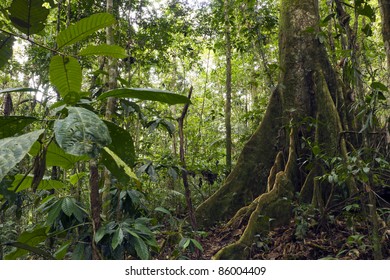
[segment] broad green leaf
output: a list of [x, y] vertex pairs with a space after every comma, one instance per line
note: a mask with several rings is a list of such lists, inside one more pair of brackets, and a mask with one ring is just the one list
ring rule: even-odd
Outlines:
[[375, 90], [388, 92], [389, 90], [386, 85], [382, 84], [384, 83], [377, 82], [373, 82], [371, 85], [371, 87]]
[[149, 259], [149, 253], [148, 248], [144, 241], [140, 238], [132, 238], [135, 249], [137, 254], [140, 259], [145, 260]]
[[162, 207], [157, 207], [153, 210], [164, 213], [170, 216], [171, 216], [171, 215], [170, 211]]
[[[138, 179], [136, 175], [128, 165], [117, 155], [107, 147], [104, 147], [102, 153], [103, 153], [103, 157], [107, 159], [108, 160], [103, 161], [103, 163], [107, 168], [115, 176], [118, 178], [123, 179], [124, 176], [129, 176], [127, 177], [132, 178], [138, 181]], [[111, 161], [110, 159], [111, 156]]]
[[73, 214], [74, 216], [80, 223], [83, 222], [85, 215], [88, 212], [84, 209], [80, 207], [82, 206], [79, 206], [75, 201], [74, 203], [75, 207], [73, 209]]
[[82, 40], [100, 29], [110, 26], [116, 22], [114, 16], [108, 13], [98, 13], [86, 18], [82, 19], [76, 23], [71, 25], [66, 29], [60, 32], [57, 37], [57, 45], [59, 49], [65, 46], [73, 44]]
[[56, 202], [51, 206], [46, 219], [45, 224], [49, 226], [52, 226], [61, 213], [62, 209], [62, 200], [59, 200]]
[[134, 230], [135, 228], [138, 232], [139, 233], [143, 235], [153, 235], [152, 231], [145, 225], [143, 224], [138, 222], [137, 224], [137, 221], [134, 225]]
[[151, 132], [155, 130], [156, 128], [160, 126], [160, 125], [166, 129], [171, 137], [175, 131], [175, 126], [170, 122], [164, 119], [158, 118], [154, 120], [149, 122], [146, 126], [148, 127]]
[[68, 100], [74, 101], [72, 95], [78, 94], [81, 90], [82, 76], [82, 72], [81, 67], [77, 60], [72, 57], [54, 56], [51, 60], [49, 68], [50, 81], [57, 89], [62, 98], [67, 97], [67, 101]]
[[22, 132], [23, 129], [28, 125], [36, 121], [37, 121], [37, 119], [33, 117], [15, 116], [9, 116], [7, 117], [0, 117], [0, 139], [13, 136], [18, 133]]
[[33, 144], [43, 132], [45, 130], [41, 130], [35, 131], [16, 137], [11, 137], [0, 139], [0, 181], [8, 174], [15, 165], [21, 161], [28, 152]]
[[141, 238], [138, 234], [127, 227], [126, 227], [123, 229], [133, 237], [137, 239], [140, 238]]
[[65, 215], [67, 215], [69, 218], [73, 213], [73, 208], [75, 207], [74, 203], [70, 197], [66, 197], [62, 199], [62, 204], [61, 208]]
[[13, 54], [13, 46], [14, 40], [15, 40], [13, 36], [0, 32], [0, 68], [2, 68], [8, 61], [11, 58]]
[[141, 199], [142, 195], [143, 194], [138, 191], [133, 189], [131, 190], [127, 190], [123, 191], [125, 195], [127, 194], [128, 198], [129, 196], [131, 200], [133, 204], [133, 205], [137, 206], [141, 204]]
[[146, 100], [157, 101], [163, 103], [169, 104], [170, 105], [191, 103], [189, 99], [185, 96], [173, 93], [173, 92], [163, 90], [140, 88], [121, 88], [105, 92], [98, 97], [98, 101], [109, 97], [124, 98], [136, 98], [142, 100]]
[[368, 17], [371, 21], [372, 22], [374, 22], [376, 17], [374, 9], [367, 3], [365, 3], [364, 6], [361, 6], [357, 8], [357, 12], [361, 15]]
[[61, 209], [65, 215], [66, 215], [69, 217], [73, 215], [79, 222], [82, 222], [84, 217], [84, 214], [85, 210], [81, 208], [77, 204], [74, 198], [70, 197], [66, 197], [62, 199], [61, 208]]
[[109, 121], [104, 121], [109, 131], [112, 141], [108, 148], [121, 158], [127, 165], [131, 167], [134, 166], [136, 157], [135, 155], [135, 151], [132, 137], [128, 131]]
[[49, 10], [43, 6], [43, 0], [13, 0], [10, 8], [9, 9], [9, 17], [13, 25], [19, 30], [27, 35], [35, 34], [43, 30], [45, 26], [44, 24], [49, 14]]
[[[12, 187], [15, 189], [17, 187], [19, 188], [15, 191], [17, 192], [21, 192], [22, 191], [30, 188], [33, 182], [33, 176], [31, 175], [26, 176], [26, 177], [22, 174], [17, 174], [13, 183], [12, 182]], [[39, 183], [38, 188], [39, 190], [43, 190], [60, 189], [66, 188], [66, 187], [61, 181], [48, 179], [44, 179]]]
[[114, 250], [122, 243], [124, 236], [124, 234], [122, 228], [119, 227], [115, 232], [112, 239], [111, 245], [113, 250]]
[[6, 255], [5, 259], [9, 260], [13, 260], [18, 258], [16, 257], [20, 257], [30, 252], [49, 260], [53, 260], [54, 258], [50, 253], [35, 246], [32, 246], [25, 243], [17, 242], [8, 242], [10, 243], [5, 243], [5, 245], [12, 246], [17, 248], [17, 250], [7, 255]]
[[[46, 240], [47, 236], [47, 230], [49, 230], [45, 227], [40, 227], [30, 231], [26, 231], [24, 232], [18, 237], [17, 242], [28, 245], [29, 246], [35, 246]], [[25, 248], [18, 247], [18, 249], [10, 254], [6, 255], [5, 259], [16, 259], [25, 255], [30, 251], [27, 247]]]
[[72, 185], [76, 185], [81, 179], [88, 176], [88, 173], [86, 172], [80, 172], [82, 173], [77, 173], [72, 175], [69, 177], [69, 181]]
[[0, 90], [0, 94], [2, 93], [19, 92], [38, 92], [39, 90], [32, 88], [25, 88], [20, 87], [18, 88], [9, 88], [2, 90]]
[[97, 230], [97, 231], [94, 237], [95, 242], [97, 243], [107, 234], [107, 230], [105, 226], [101, 227]]
[[88, 46], [84, 49], [80, 51], [79, 55], [82, 56], [88, 56], [92, 55], [105, 56], [115, 58], [120, 58], [122, 59], [127, 57], [126, 50], [123, 48], [119, 46], [115, 45], [101, 44], [102, 45], [92, 46]]
[[97, 157], [101, 148], [110, 144], [111, 142], [111, 138], [107, 127], [103, 121], [94, 113], [86, 109], [78, 107], [68, 107], [69, 114], [66, 118], [55, 121], [54, 126], [55, 137], [58, 144], [64, 151], [72, 155], [78, 156], [87, 155], [91, 157]]
[[[89, 156], [76, 156], [69, 154], [65, 153], [63, 149], [61, 149], [54, 141], [49, 144], [46, 154], [46, 166], [58, 166], [67, 169], [73, 168], [76, 162], [83, 161], [89, 160]], [[37, 156], [41, 149], [41, 144], [37, 142], [32, 146], [32, 147], [29, 152], [32, 156]]]

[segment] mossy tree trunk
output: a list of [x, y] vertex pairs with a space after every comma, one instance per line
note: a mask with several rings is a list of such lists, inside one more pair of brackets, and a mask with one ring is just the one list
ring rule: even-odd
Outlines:
[[[231, 227], [246, 225], [242, 236], [238, 241], [222, 249], [214, 258], [221, 259], [244, 259], [248, 257], [250, 247], [256, 234], [266, 231], [273, 227], [288, 223], [291, 216], [291, 206], [294, 193], [302, 191], [301, 200], [308, 202], [312, 202], [321, 208], [324, 198], [322, 191], [324, 183], [318, 181], [314, 178], [320, 175], [323, 169], [318, 161], [310, 172], [302, 171], [297, 162], [313, 156], [313, 150], [303, 143], [309, 139], [312, 144], [330, 157], [338, 155], [346, 156], [346, 149], [342, 134], [343, 126], [338, 108], [343, 108], [344, 98], [342, 88], [330, 63], [324, 46], [318, 39], [319, 8], [317, 0], [281, 0], [279, 43], [280, 74], [278, 86], [272, 95], [263, 121], [244, 147], [236, 165], [220, 189], [212, 196], [197, 208], [196, 214], [199, 225], [205, 227], [212, 225], [218, 221], [230, 220], [227, 225]], [[354, 184], [350, 182], [350, 192], [354, 192]]]

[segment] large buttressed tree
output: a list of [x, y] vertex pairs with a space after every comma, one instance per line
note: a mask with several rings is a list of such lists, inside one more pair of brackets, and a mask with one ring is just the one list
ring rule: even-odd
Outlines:
[[[270, 228], [289, 223], [292, 212], [292, 201], [296, 193], [300, 193], [300, 201], [312, 204], [322, 209], [327, 198], [327, 182], [317, 180], [326, 170], [321, 161], [315, 159], [320, 153], [327, 156], [345, 158], [347, 154], [343, 131], [354, 125], [346, 113], [346, 102], [342, 86], [328, 59], [325, 47], [319, 39], [319, 7], [318, 0], [281, 0], [280, 11], [279, 51], [280, 71], [278, 85], [272, 94], [267, 110], [262, 122], [244, 147], [235, 167], [219, 190], [199, 207], [196, 212], [198, 221], [205, 227], [212, 225], [219, 221], [230, 219], [228, 227], [241, 227], [245, 224], [245, 229], [239, 240], [218, 252], [215, 258], [228, 259], [237, 259], [246, 258], [248, 254], [247, 248], [252, 244], [255, 235]], [[302, 171], [300, 163], [309, 158], [314, 159], [314, 163], [309, 170]], [[356, 189], [354, 182], [346, 179], [346, 188], [351, 195]]]

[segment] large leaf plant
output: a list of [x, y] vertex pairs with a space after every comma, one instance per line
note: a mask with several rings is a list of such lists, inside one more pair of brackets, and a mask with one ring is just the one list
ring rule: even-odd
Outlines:
[[[58, 33], [55, 39], [55, 49], [38, 44], [40, 47], [50, 49], [52, 54], [49, 69], [49, 81], [59, 97], [57, 102], [51, 106], [47, 115], [40, 119], [22, 115], [0, 117], [0, 182], [7, 187], [0, 188], [0, 211], [4, 211], [11, 202], [9, 193], [15, 192], [48, 190], [51, 194], [43, 199], [38, 209], [47, 215], [46, 222], [23, 234], [18, 240], [1, 244], [17, 248], [7, 258], [20, 258], [31, 252], [43, 258], [64, 258], [72, 244], [67, 240], [54, 252], [42, 248], [43, 241], [58, 236], [62, 236], [62, 232], [77, 227], [90, 225], [86, 216], [87, 211], [73, 198], [68, 196], [58, 198], [54, 194], [54, 190], [68, 188], [82, 181], [82, 173], [62, 181], [44, 176], [48, 167], [53, 166], [68, 170], [72, 169], [77, 162], [87, 162], [92, 159], [104, 166], [120, 181], [126, 183], [130, 180], [137, 181], [137, 177], [132, 170], [135, 159], [134, 147], [130, 133], [115, 123], [102, 120], [94, 106], [110, 97], [125, 99], [132, 98], [155, 101], [171, 105], [190, 102], [186, 97], [171, 92], [152, 89], [130, 88], [121, 88], [102, 93], [99, 97], [93, 97], [92, 93], [83, 91], [82, 67], [78, 58], [88, 56], [105, 56], [117, 58], [126, 58], [126, 51], [118, 45], [88, 45], [78, 52], [74, 53], [76, 43], [80, 43], [94, 33], [116, 23], [115, 17], [107, 13], [98, 13], [82, 19]], [[45, 29], [50, 12], [49, 5], [45, 5], [46, 0], [13, 0], [9, 8], [3, 11], [4, 16], [0, 22], [0, 68], [4, 66], [13, 55], [13, 45], [18, 37], [34, 43], [34, 37], [39, 38], [41, 32]], [[99, 232], [95, 242], [102, 242], [102, 236], [113, 234], [111, 238], [111, 249], [115, 250], [122, 242], [132, 242], [134, 255], [144, 259], [149, 257], [148, 247], [157, 247], [152, 235], [146, 225], [142, 225], [137, 222], [122, 222], [109, 229], [111, 224], [106, 224]], [[34, 158], [32, 166], [24, 173], [19, 173], [18, 165], [25, 159], [27, 154]], [[73, 245], [73, 258], [86, 258], [91, 257], [80, 244]], [[28, 91], [38, 91], [30, 88], [0, 89], [0, 94]], [[80, 235], [79, 240], [87, 237]], [[68, 222], [73, 216], [73, 222]]]

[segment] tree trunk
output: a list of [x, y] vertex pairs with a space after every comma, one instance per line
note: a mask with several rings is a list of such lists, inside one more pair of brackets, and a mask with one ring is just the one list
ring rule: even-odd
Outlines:
[[230, 35], [231, 30], [229, 16], [231, 8], [231, 0], [225, 0], [224, 7], [225, 29], [226, 58], [226, 90], [225, 113], [225, 127], [226, 133], [225, 138], [226, 144], [226, 172], [228, 175], [231, 171], [232, 165], [232, 148], [231, 125], [231, 105], [232, 83], [232, 70], [231, 61], [232, 57], [231, 34]]
[[[188, 181], [188, 174], [185, 157], [184, 136], [184, 120], [186, 115], [188, 111], [189, 104], [185, 104], [181, 115], [178, 119], [179, 136], [180, 142], [180, 159], [182, 170], [181, 172], [185, 191], [185, 194], [190, 222], [193, 231], [197, 231], [197, 225], [195, 217], [194, 212], [190, 187]], [[190, 100], [193, 91], [192, 85], [189, 91], [188, 98]]]
[[[238, 241], [222, 249], [214, 258], [219, 259], [247, 259], [254, 236], [259, 233], [288, 223], [291, 216], [291, 206], [294, 193], [301, 192], [301, 200], [308, 202], [313, 202], [318, 206], [323, 204], [324, 197], [320, 189], [326, 189], [326, 184], [313, 178], [320, 175], [322, 168], [319, 163], [307, 174], [301, 171], [297, 163], [297, 159], [304, 160], [313, 156], [313, 151], [305, 145], [304, 139], [308, 139], [330, 157], [337, 155], [346, 156], [346, 149], [342, 134], [343, 127], [335, 104], [344, 102], [341, 88], [337, 83], [336, 76], [328, 60], [324, 45], [317, 38], [319, 15], [318, 0], [281, 0], [279, 43], [280, 76], [278, 86], [272, 95], [263, 121], [244, 147], [236, 165], [222, 187], [212, 196], [197, 208], [196, 214], [199, 226], [209, 226], [218, 221], [231, 218], [227, 225], [235, 228], [245, 226], [244, 233]], [[354, 184], [349, 182], [350, 192], [354, 192]], [[314, 28], [315, 32], [307, 32], [308, 28]]]
[[390, 0], [379, 0], [379, 4], [381, 12], [382, 20], [382, 33], [386, 52], [387, 58], [387, 66], [388, 72], [387, 81], [389, 87], [390, 85]]
[[97, 260], [101, 259], [100, 253], [97, 245], [94, 240], [95, 239], [95, 235], [100, 226], [101, 222], [100, 213], [101, 215], [101, 203], [99, 193], [99, 175], [97, 161], [93, 158], [90, 162], [90, 176], [89, 180], [90, 190], [90, 203], [91, 207], [92, 227], [93, 232], [92, 237], [91, 243], [92, 249], [92, 259]]
[[[104, 217], [108, 217], [111, 206], [110, 190], [111, 188], [111, 174], [106, 167], [104, 170], [104, 188], [102, 197], [103, 207], [103, 211], [102, 213]], [[116, 69], [117, 65], [115, 58], [108, 58], [108, 90], [115, 89], [117, 86], [117, 81], [116, 83], [117, 73]], [[112, 121], [113, 115], [115, 111], [116, 105], [116, 99], [113, 97], [109, 97], [107, 101], [105, 116], [106, 120]], [[114, 39], [113, 28], [114, 27], [110, 26], [106, 28], [106, 43], [109, 45], [114, 45]], [[106, 9], [107, 13], [113, 14], [113, 0], [107, 0], [106, 5]]]

